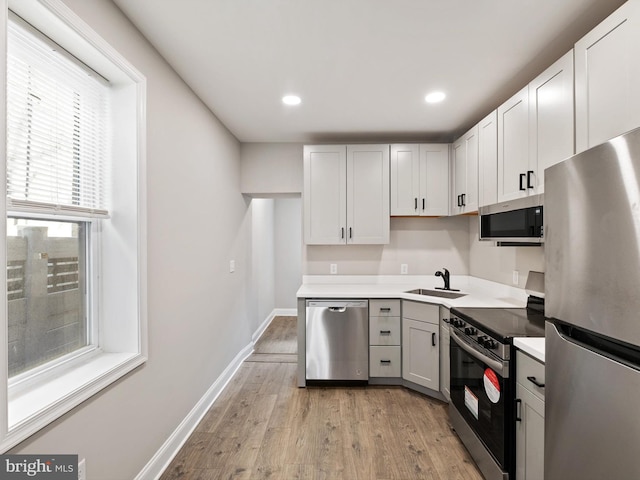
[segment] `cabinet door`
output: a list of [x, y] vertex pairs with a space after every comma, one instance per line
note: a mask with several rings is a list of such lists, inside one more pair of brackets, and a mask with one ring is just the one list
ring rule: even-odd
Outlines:
[[456, 141], [453, 145], [452, 149], [454, 184], [454, 189], [452, 212], [457, 214], [476, 211], [478, 206], [478, 127], [475, 126]]
[[344, 244], [346, 240], [346, 185], [346, 147], [341, 145], [304, 146], [304, 239], [306, 244]]
[[537, 397], [521, 384], [516, 383], [516, 398], [520, 400], [518, 408], [520, 421], [516, 421], [516, 480], [539, 480], [544, 478], [544, 402]]
[[420, 198], [418, 204], [420, 215], [429, 216], [445, 216], [449, 214], [449, 144], [423, 144], [419, 146], [420, 162], [419, 176], [420, 192]]
[[466, 149], [467, 145], [462, 137], [452, 144], [452, 150], [451, 168], [452, 180], [451, 211], [452, 215], [463, 213], [462, 198], [466, 185], [466, 176], [467, 172], [466, 163], [467, 158]]
[[528, 87], [527, 86], [498, 108], [498, 202], [506, 201], [521, 197], [527, 196], [527, 172], [529, 168], [528, 158], [529, 154], [528, 140], [529, 136], [529, 112]]
[[465, 190], [463, 200], [463, 209], [464, 213], [477, 211], [478, 207], [478, 155], [479, 151], [478, 134], [478, 127], [476, 124], [470, 131], [465, 134], [464, 139], [466, 146], [466, 177]]
[[385, 145], [363, 145], [347, 146], [347, 244], [384, 244], [389, 243], [390, 220], [389, 209], [389, 144]]
[[640, 46], [640, 0], [630, 0], [622, 6], [575, 44], [576, 132], [576, 151], [580, 152], [630, 130], [640, 126]]
[[391, 182], [390, 215], [395, 216], [414, 216], [420, 213], [419, 203], [420, 199], [420, 156], [418, 144], [407, 144], [405, 145], [391, 145], [390, 150], [390, 180]]
[[493, 111], [478, 124], [478, 132], [478, 203], [480, 207], [497, 203], [497, 117], [497, 111]]
[[402, 367], [404, 379], [431, 389], [439, 391], [439, 324], [434, 324], [403, 318]]
[[535, 171], [535, 193], [544, 193], [544, 170], [574, 154], [574, 94], [573, 49], [558, 60], [529, 84], [529, 108], [530, 116], [529, 123], [530, 139], [529, 170]]

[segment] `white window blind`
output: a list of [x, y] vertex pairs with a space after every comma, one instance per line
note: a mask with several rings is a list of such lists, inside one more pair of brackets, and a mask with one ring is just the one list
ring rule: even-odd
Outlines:
[[105, 84], [69, 58], [61, 48], [36, 33], [13, 17], [8, 26], [7, 77], [7, 184], [8, 210], [101, 217], [108, 216], [107, 200], [105, 193], [110, 143], [109, 136], [109, 89]]

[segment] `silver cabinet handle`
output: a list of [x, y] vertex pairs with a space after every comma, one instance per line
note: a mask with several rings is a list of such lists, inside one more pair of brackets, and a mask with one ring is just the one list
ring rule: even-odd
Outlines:
[[391, 335], [391, 331], [389, 330], [380, 330], [380, 335]]

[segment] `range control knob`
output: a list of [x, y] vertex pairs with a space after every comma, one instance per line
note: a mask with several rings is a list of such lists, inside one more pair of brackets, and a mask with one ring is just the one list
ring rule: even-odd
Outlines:
[[485, 348], [490, 349], [496, 349], [498, 345], [498, 344], [495, 340], [489, 339], [485, 341], [484, 346]]
[[475, 335], [477, 332], [476, 328], [468, 326], [466, 328], [465, 326], [464, 333], [467, 335]]
[[457, 328], [462, 328], [465, 326], [465, 322], [463, 320], [454, 317], [453, 319], [452, 317], [451, 323]]
[[488, 336], [484, 335], [480, 336], [478, 336], [477, 341], [481, 346], [485, 346], [485, 345], [487, 341], [491, 341]]

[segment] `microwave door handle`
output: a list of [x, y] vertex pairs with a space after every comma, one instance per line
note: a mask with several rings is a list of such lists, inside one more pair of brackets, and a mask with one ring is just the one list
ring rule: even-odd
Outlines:
[[488, 357], [475, 349], [469, 345], [461, 339], [457, 332], [452, 328], [450, 332], [452, 337], [457, 345], [470, 355], [490, 367], [494, 370], [504, 378], [508, 378], [508, 372], [504, 367], [503, 363]]

